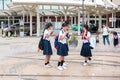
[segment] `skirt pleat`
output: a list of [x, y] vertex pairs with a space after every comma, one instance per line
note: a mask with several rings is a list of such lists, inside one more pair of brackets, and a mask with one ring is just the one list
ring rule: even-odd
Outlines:
[[91, 43], [83, 43], [81, 50], [81, 51], [80, 55], [84, 57], [92, 57], [91, 49], [90, 44]]
[[67, 44], [63, 44], [59, 42], [58, 45], [58, 47], [57, 54], [61, 56], [67, 56], [68, 54], [69, 49]]
[[52, 55], [53, 54], [50, 41], [46, 40], [44, 40], [44, 46], [43, 55]]

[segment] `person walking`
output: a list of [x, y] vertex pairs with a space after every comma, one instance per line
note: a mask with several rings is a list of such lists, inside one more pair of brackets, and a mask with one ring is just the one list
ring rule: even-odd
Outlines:
[[43, 44], [44, 42], [43, 46], [44, 45], [43, 51], [43, 55], [47, 56], [45, 58], [45, 62], [44, 67], [53, 67], [50, 65], [50, 61], [49, 63], [51, 55], [53, 54], [51, 45], [50, 40], [50, 36], [51, 36], [53, 32], [52, 28], [52, 24], [51, 23], [47, 23], [45, 27], [43, 35], [43, 41], [44, 39]]
[[83, 44], [81, 50], [80, 55], [84, 57], [85, 59], [84, 63], [83, 64], [84, 66], [88, 65], [88, 61], [91, 61], [92, 54], [91, 51], [90, 42], [89, 41], [91, 34], [90, 34], [88, 25], [84, 25], [82, 35]]
[[106, 39], [109, 46], [110, 44], [109, 35], [110, 31], [109, 27], [107, 27], [104, 23], [103, 25], [102, 32], [103, 40], [103, 44], [106, 45], [106, 41], [105, 41]]
[[57, 55], [59, 55], [59, 58], [57, 68], [58, 70], [62, 70], [67, 69], [64, 62], [64, 60], [65, 62], [64, 57], [68, 55], [69, 48], [68, 47], [67, 41], [68, 33], [68, 27], [67, 23], [63, 23], [62, 26], [61, 31], [60, 29], [58, 40], [58, 44]]
[[117, 32], [113, 32], [113, 43], [114, 47], [118, 47], [119, 41], [118, 35]]

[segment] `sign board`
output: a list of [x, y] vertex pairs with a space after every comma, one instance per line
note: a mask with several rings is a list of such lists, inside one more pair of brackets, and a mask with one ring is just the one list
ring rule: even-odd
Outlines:
[[20, 18], [19, 23], [20, 25], [24, 25], [24, 21], [21, 19]]
[[51, 19], [45, 19], [45, 22], [51, 22]]
[[116, 17], [112, 18], [111, 16], [109, 19], [109, 22], [116, 22]]

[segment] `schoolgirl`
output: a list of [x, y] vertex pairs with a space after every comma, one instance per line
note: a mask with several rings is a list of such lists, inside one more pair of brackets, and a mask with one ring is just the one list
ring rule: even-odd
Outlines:
[[47, 56], [45, 58], [45, 62], [44, 67], [51, 67], [50, 63], [49, 63], [51, 55], [53, 54], [50, 41], [50, 36], [51, 36], [53, 32], [52, 28], [52, 24], [51, 23], [47, 23], [45, 27], [43, 36], [44, 42], [43, 55]]
[[57, 54], [58, 55], [60, 56], [58, 62], [57, 68], [58, 70], [62, 70], [66, 69], [64, 61], [64, 57], [68, 55], [68, 51], [69, 51], [67, 43], [68, 30], [68, 26], [65, 22], [64, 24], [63, 22], [62, 27], [59, 33], [58, 43], [58, 47]]
[[119, 43], [118, 35], [117, 32], [113, 32], [113, 40], [114, 38], [113, 43], [114, 47], [117, 47]]
[[91, 49], [89, 40], [91, 35], [90, 33], [87, 25], [84, 25], [83, 30], [82, 37], [83, 43], [80, 54], [82, 56], [85, 58], [85, 62], [82, 64], [86, 66], [87, 64], [88, 66], [88, 61], [92, 59], [89, 57], [92, 57]]

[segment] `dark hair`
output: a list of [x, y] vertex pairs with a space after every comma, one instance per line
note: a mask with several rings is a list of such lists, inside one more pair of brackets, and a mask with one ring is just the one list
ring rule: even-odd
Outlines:
[[62, 26], [63, 27], [69, 26], [68, 25], [67, 23], [63, 23]]
[[117, 35], [117, 32], [113, 32], [113, 35]]
[[70, 20], [66, 20], [65, 22], [68, 26], [70, 24]]
[[52, 23], [48, 23], [45, 25], [45, 29], [47, 29], [51, 26], [53, 26]]
[[89, 31], [89, 28], [87, 24], [86, 23], [83, 27], [88, 31]]

